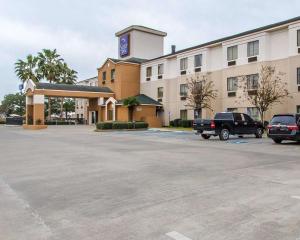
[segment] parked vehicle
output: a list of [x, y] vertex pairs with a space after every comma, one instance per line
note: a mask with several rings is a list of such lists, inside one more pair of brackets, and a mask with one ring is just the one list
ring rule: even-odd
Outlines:
[[216, 114], [213, 120], [203, 119], [196, 119], [193, 124], [194, 128], [197, 134], [201, 134], [202, 138], [208, 139], [212, 136], [219, 136], [220, 140], [228, 140], [230, 135], [236, 135], [241, 136], [250, 134], [254, 134], [256, 138], [261, 138], [263, 134], [264, 130], [263, 124], [259, 121], [256, 121], [246, 114], [242, 113], [224, 112], [216, 113]]
[[284, 140], [300, 141], [300, 114], [277, 114], [279, 115], [274, 115], [269, 125], [268, 126], [268, 137], [272, 139], [276, 143], [280, 143]]

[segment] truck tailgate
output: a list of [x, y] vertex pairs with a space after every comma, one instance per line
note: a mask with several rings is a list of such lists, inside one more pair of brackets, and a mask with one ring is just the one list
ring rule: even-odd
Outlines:
[[195, 130], [206, 131], [210, 131], [211, 129], [211, 120], [209, 119], [197, 119], [195, 120], [194, 121], [194, 125], [193, 123], [194, 129]]

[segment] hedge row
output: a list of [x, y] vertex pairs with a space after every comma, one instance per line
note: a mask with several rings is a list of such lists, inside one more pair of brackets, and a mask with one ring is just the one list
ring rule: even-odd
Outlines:
[[173, 127], [181, 127], [188, 128], [192, 127], [193, 124], [193, 120], [186, 120], [176, 119], [172, 121], [170, 121], [170, 126]]
[[142, 122], [100, 122], [96, 124], [96, 128], [100, 130], [117, 129], [144, 129], [148, 128], [148, 123]]
[[46, 123], [44, 124], [49, 125], [73, 125], [76, 123], [72, 122], [71, 122], [59, 120], [55, 121], [57, 120], [52, 120], [50, 121], [48, 120], [44, 122]]

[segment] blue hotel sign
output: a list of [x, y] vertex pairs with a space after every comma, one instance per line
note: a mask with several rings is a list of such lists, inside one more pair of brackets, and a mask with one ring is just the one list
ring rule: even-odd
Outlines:
[[119, 53], [121, 57], [125, 57], [129, 55], [130, 47], [130, 42], [129, 44], [130, 36], [128, 32], [127, 34], [123, 34], [125, 35], [120, 36], [119, 41]]

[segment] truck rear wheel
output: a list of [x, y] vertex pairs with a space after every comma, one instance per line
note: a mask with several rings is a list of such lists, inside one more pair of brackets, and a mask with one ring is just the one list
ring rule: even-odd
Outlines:
[[283, 141], [280, 139], [273, 139], [273, 141], [277, 144], [279, 144]]
[[205, 134], [201, 134], [202, 138], [204, 139], [208, 139], [212, 136]]
[[225, 141], [229, 139], [229, 136], [230, 134], [228, 129], [222, 129], [219, 135], [220, 140]]
[[262, 138], [263, 133], [263, 129], [261, 128], [257, 128], [255, 135], [256, 138]]

